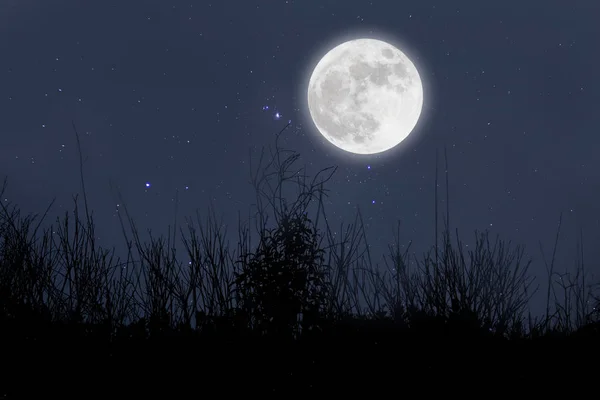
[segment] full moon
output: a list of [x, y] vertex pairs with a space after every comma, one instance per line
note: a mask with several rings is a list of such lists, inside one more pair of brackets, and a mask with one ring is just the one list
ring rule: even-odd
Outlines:
[[356, 39], [341, 44], [333, 48], [319, 61], [311, 75], [308, 87], [308, 106], [311, 117], [319, 132], [331, 143], [341, 149], [355, 154], [371, 154], [380, 153], [395, 147], [409, 135], [416, 125], [422, 110], [423, 102], [423, 86], [418, 72], [415, 66], [402, 51], [386, 42], [373, 39]]

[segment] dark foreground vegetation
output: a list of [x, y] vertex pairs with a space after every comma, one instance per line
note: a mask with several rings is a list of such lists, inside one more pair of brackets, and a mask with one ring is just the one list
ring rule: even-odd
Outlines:
[[[169, 398], [267, 394], [275, 396], [310, 395], [425, 395], [433, 393], [491, 396], [528, 386], [543, 388], [592, 385], [598, 374], [598, 302], [581, 263], [572, 274], [560, 274], [552, 259], [547, 264], [549, 282], [546, 315], [534, 319], [527, 306], [538, 285], [528, 274], [529, 261], [523, 260], [523, 250], [479, 232], [474, 250], [465, 252], [457, 231], [453, 239], [448, 224], [430, 252], [415, 260], [397, 236], [382, 267], [372, 263], [360, 214], [348, 226], [332, 227], [325, 217], [326, 184], [335, 170], [327, 169], [309, 178], [297, 164], [299, 155], [281, 148], [279, 134], [274, 148], [264, 153], [251, 174], [256, 197], [251, 219], [239, 223], [236, 247], [231, 245], [214, 212], [189, 222], [177, 232], [143, 242], [126, 208], [120, 222], [129, 253], [123, 259], [96, 244], [95, 225], [83, 192], [83, 202], [75, 198], [73, 212], [44, 228], [44, 216], [23, 216], [16, 206], [3, 201], [0, 211], [0, 397], [19, 398], [55, 394], [64, 398], [165, 396]], [[174, 250], [178, 238], [186, 249], [183, 255]]]

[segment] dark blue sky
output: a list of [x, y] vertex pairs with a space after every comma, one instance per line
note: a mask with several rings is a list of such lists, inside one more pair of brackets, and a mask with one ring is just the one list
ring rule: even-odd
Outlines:
[[[81, 135], [87, 189], [102, 241], [109, 246], [122, 242], [115, 210], [117, 202], [108, 182], [117, 185], [140, 228], [162, 233], [173, 222], [177, 190], [180, 220], [198, 210], [203, 214], [212, 200], [219, 215], [230, 225], [237, 221], [237, 211], [246, 212], [253, 199], [249, 178], [249, 153], [273, 142], [274, 135], [291, 119], [287, 146], [300, 152], [311, 173], [333, 164], [340, 168], [329, 185], [328, 213], [333, 223], [350, 222], [359, 206], [368, 225], [368, 238], [376, 250], [390, 243], [396, 219], [402, 220], [402, 242], [413, 240], [413, 249], [420, 252], [433, 244], [434, 164], [436, 148], [442, 157], [445, 145], [449, 156], [451, 224], [472, 247], [474, 228], [526, 246], [526, 254], [533, 257], [532, 272], [544, 278], [539, 243], [550, 253], [560, 213], [564, 213], [559, 253], [560, 269], [574, 266], [576, 233], [583, 231], [587, 267], [598, 272], [600, 215], [599, 57], [598, 50], [600, 3], [593, 1], [359, 1], [355, 0], [255, 1], [145, 1], [7, 0], [0, 2], [0, 176], [9, 176], [6, 197], [27, 212], [41, 212], [56, 197], [55, 213], [72, 209], [71, 195], [79, 191], [78, 155], [71, 123], [73, 119]], [[388, 40], [406, 52], [419, 69], [425, 88], [424, 112], [411, 138], [386, 155], [361, 157], [344, 154], [322, 139], [307, 116], [306, 83], [314, 65], [329, 48], [347, 39], [367, 36]]]

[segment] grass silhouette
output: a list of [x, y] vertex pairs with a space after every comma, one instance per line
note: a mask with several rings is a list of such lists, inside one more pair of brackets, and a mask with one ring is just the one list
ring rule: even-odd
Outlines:
[[[354, 393], [362, 389], [371, 394], [381, 389], [426, 391], [431, 382], [459, 386], [471, 389], [465, 379], [497, 385], [500, 380], [518, 385], [551, 368], [564, 368], [563, 374], [583, 374], [586, 368], [575, 361], [595, 348], [590, 343], [598, 339], [598, 303], [581, 263], [573, 277], [557, 274], [554, 260], [557, 245], [547, 266], [549, 283], [545, 316], [533, 318], [527, 306], [535, 290], [522, 249], [498, 239], [491, 241], [487, 232], [476, 233], [476, 248], [466, 253], [457, 231], [453, 242], [450, 233], [449, 204], [446, 200], [445, 229], [438, 244], [438, 208], [434, 208], [436, 244], [411, 266], [410, 244], [402, 253], [398, 233], [382, 268], [373, 264], [360, 211], [352, 223], [335, 231], [325, 216], [326, 185], [336, 168], [325, 169], [310, 177], [298, 163], [300, 155], [281, 146], [281, 138], [287, 126], [276, 137], [274, 146], [263, 151], [250, 177], [256, 196], [251, 218], [239, 222], [237, 246], [233, 249], [213, 209], [205, 218], [188, 219], [186, 227], [178, 232], [186, 253], [183, 257], [175, 253], [176, 231], [144, 242], [125, 205], [119, 219], [128, 251], [124, 260], [96, 243], [94, 216], [88, 210], [82, 162], [80, 166], [84, 210], [75, 195], [73, 211], [48, 227], [43, 227], [52, 203], [42, 216], [22, 215], [16, 204], [0, 204], [0, 336], [4, 350], [3, 362], [11, 372], [2, 373], [0, 390], [11, 398], [25, 397], [65, 382], [66, 397], [94, 394], [140, 394], [211, 393]], [[25, 377], [36, 385], [19, 383]], [[6, 179], [0, 194], [6, 193]]]

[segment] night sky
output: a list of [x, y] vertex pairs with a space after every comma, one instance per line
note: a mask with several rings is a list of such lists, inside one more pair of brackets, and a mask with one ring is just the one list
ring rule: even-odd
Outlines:
[[[449, 1], [267, 0], [207, 1], [107, 0], [92, 2], [69, 0], [3, 0], [0, 5], [0, 177], [9, 177], [4, 200], [18, 204], [23, 211], [41, 213], [55, 197], [56, 201], [50, 220], [72, 208], [72, 195], [80, 191], [78, 155], [72, 120], [80, 134], [88, 199], [95, 216], [101, 243], [110, 247], [123, 244], [117, 215], [118, 191], [140, 229], [166, 234], [168, 226], [198, 212], [204, 216], [211, 202], [231, 233], [236, 234], [238, 211], [246, 215], [255, 195], [249, 182], [249, 161], [289, 122], [285, 146], [299, 152], [310, 173], [333, 164], [339, 168], [328, 186], [327, 213], [332, 224], [351, 223], [359, 207], [366, 223], [369, 240], [377, 257], [393, 239], [396, 220], [401, 220], [401, 240], [419, 255], [434, 244], [434, 189], [436, 149], [440, 162], [440, 213], [445, 207], [443, 153], [448, 150], [451, 224], [472, 249], [475, 228], [525, 246], [527, 256], [533, 258], [531, 272], [545, 282], [540, 242], [549, 258], [561, 211], [564, 221], [558, 250], [559, 270], [575, 266], [578, 231], [583, 230], [586, 269], [598, 273], [600, 214], [600, 135], [600, 95], [598, 50], [600, 5], [596, 0], [554, 1]], [[425, 96], [422, 117], [409, 138], [390, 152], [366, 157], [337, 150], [318, 133], [307, 112], [306, 87], [313, 67], [329, 49], [351, 38], [379, 38], [398, 46], [415, 63], [423, 80]]]

